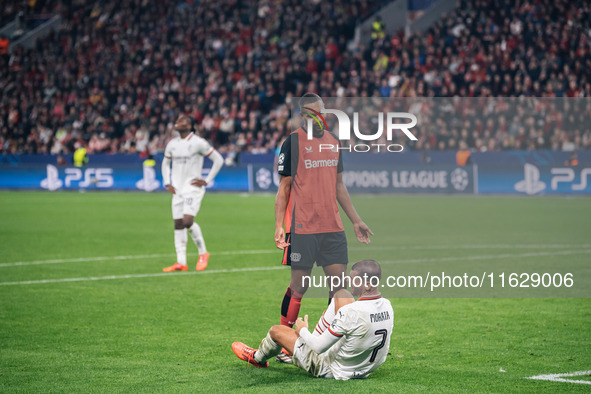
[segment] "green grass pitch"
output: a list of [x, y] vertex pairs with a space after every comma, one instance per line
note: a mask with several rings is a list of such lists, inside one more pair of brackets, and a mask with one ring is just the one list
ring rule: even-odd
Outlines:
[[[207, 194], [197, 218], [202, 227], [211, 256], [207, 271], [195, 274], [196, 247], [189, 242], [191, 272], [157, 275], [175, 260], [169, 194], [125, 193], [0, 192], [0, 392], [226, 392], [230, 391], [271, 392], [283, 391], [350, 392], [525, 392], [589, 391], [590, 385], [524, 379], [529, 376], [591, 370], [591, 299], [391, 298], [396, 319], [388, 361], [367, 380], [344, 382], [316, 379], [292, 366], [272, 362], [268, 370], [249, 367], [234, 356], [230, 344], [237, 339], [256, 347], [270, 326], [279, 322], [280, 303], [289, 279], [289, 269], [278, 266], [281, 254], [273, 245], [273, 195]], [[590, 266], [591, 199], [492, 197], [412, 196], [353, 196], [357, 209], [376, 234], [368, 249], [352, 241], [350, 222], [345, 221], [350, 243], [350, 259], [400, 260], [501, 254], [505, 263], [521, 258], [557, 265], [566, 260]], [[315, 323], [326, 304], [326, 299], [304, 299], [301, 311]], [[548, 253], [533, 257], [519, 257], [525, 252], [535, 252], [549, 244]], [[477, 250], [461, 249], [461, 245], [479, 245]], [[492, 267], [499, 262], [492, 257], [484, 262]], [[570, 379], [591, 380], [588, 375]]]

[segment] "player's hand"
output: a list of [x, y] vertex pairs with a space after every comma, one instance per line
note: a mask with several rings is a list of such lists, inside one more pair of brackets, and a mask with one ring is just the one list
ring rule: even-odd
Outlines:
[[298, 318], [295, 323], [295, 328], [294, 328], [297, 334], [299, 335], [301, 329], [304, 328], [308, 328], [308, 315], [305, 315], [303, 321], [301, 317]]
[[277, 227], [275, 231], [275, 241], [277, 248], [281, 249], [285, 249], [289, 244], [285, 239], [285, 232], [283, 227]]
[[170, 192], [171, 194], [175, 194], [176, 192], [175, 188], [171, 185], [166, 185], [166, 190]]
[[356, 237], [358, 241], [365, 244], [369, 244], [370, 242], [369, 235], [374, 235], [370, 228], [363, 222], [361, 220], [361, 222], [354, 224], [354, 230]]
[[205, 180], [201, 179], [194, 179], [191, 181], [191, 185], [199, 187], [202, 187], [207, 186], [207, 182]]

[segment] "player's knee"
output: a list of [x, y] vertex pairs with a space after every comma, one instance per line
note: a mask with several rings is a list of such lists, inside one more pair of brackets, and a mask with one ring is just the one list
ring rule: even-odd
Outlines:
[[269, 334], [274, 341], [278, 341], [277, 340], [280, 334], [282, 326], [278, 325], [275, 325], [271, 327], [269, 331]]
[[290, 288], [292, 289], [292, 298], [293, 296], [293, 292], [294, 292], [299, 295], [300, 295], [300, 298], [305, 294], [308, 288], [307, 284], [296, 281], [292, 281], [290, 284]]
[[174, 226], [175, 230], [180, 230], [185, 229], [185, 228], [184, 224], [182, 220], [175, 220], [174, 222]]
[[189, 228], [193, 225], [193, 219], [184, 218], [182, 222], [183, 227], [188, 229]]

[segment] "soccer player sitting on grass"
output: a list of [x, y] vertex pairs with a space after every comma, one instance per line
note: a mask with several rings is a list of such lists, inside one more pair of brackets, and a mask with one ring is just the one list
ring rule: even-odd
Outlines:
[[[381, 277], [381, 267], [375, 260], [361, 260], [353, 266], [350, 273], [351, 293], [344, 289], [337, 292], [311, 334], [308, 329], [308, 316], [298, 318], [293, 329], [283, 325], [276, 325], [271, 328], [258, 349], [251, 348], [240, 342], [233, 342], [232, 347], [235, 354], [241, 359], [259, 368], [269, 367], [268, 360], [277, 355], [284, 348], [291, 354], [294, 365], [309, 372], [316, 377], [331, 378], [342, 380], [357, 378], [366, 378], [386, 360], [389, 348], [394, 319], [394, 313], [390, 302], [382, 297], [378, 289], [378, 284]], [[356, 302], [353, 297], [359, 297]]]

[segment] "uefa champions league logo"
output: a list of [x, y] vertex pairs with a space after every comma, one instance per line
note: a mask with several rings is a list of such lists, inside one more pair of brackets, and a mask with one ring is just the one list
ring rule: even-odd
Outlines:
[[270, 171], [268, 169], [264, 168], [260, 168], [256, 173], [256, 180], [257, 184], [260, 188], [265, 190], [269, 188], [271, 186], [272, 180], [272, 175]]
[[451, 172], [450, 177], [450, 181], [455, 190], [459, 191], [463, 191], [467, 186], [469, 182], [468, 174], [463, 168], [457, 168]]

